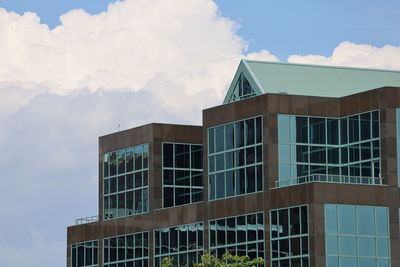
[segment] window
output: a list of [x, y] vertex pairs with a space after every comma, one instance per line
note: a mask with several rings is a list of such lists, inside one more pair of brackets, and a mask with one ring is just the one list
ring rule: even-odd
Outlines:
[[390, 266], [390, 248], [389, 229], [388, 208], [384, 207], [344, 205], [325, 204], [325, 229], [326, 261], [328, 267], [367, 266], [375, 267]]
[[208, 129], [208, 143], [209, 147], [208, 154], [209, 184], [209, 200], [218, 199], [262, 191], [263, 178], [262, 171], [262, 117], [260, 116], [214, 127]]
[[196, 223], [188, 224], [172, 227], [158, 229], [154, 231], [154, 239], [155, 249], [154, 254], [156, 267], [160, 267], [162, 259], [166, 257], [173, 258], [175, 266], [184, 266], [186, 263], [189, 267], [193, 267], [193, 263], [197, 263], [200, 261], [203, 250], [203, 234], [204, 228], [202, 222], [198, 222]]
[[276, 267], [309, 267], [309, 247], [308, 218], [308, 207], [304, 205], [300, 206], [280, 209], [272, 210], [270, 212], [270, 232], [271, 266]]
[[203, 200], [203, 188], [202, 145], [175, 143], [163, 143], [163, 207], [170, 207], [198, 202]]
[[89, 241], [80, 243], [76, 243], [72, 244], [71, 249], [71, 267], [97, 267], [98, 265], [98, 242], [99, 241], [95, 240], [93, 241]]
[[142, 232], [136, 233], [107, 238], [104, 239], [104, 267], [123, 267], [144, 266], [148, 266], [148, 232]]
[[279, 169], [279, 176], [278, 187], [307, 182], [331, 182], [365, 184], [381, 184], [380, 163], [379, 124], [379, 111], [375, 110], [347, 117], [339, 118], [311, 117], [278, 114]]
[[149, 211], [148, 202], [148, 169], [149, 163], [148, 154], [148, 144], [144, 144], [116, 151], [105, 153], [104, 158], [103, 172], [104, 182], [104, 219], [106, 220], [143, 213]]
[[239, 79], [238, 80], [228, 102], [228, 103], [241, 100], [244, 99], [254, 96], [256, 96], [256, 93], [252, 87], [250, 83], [243, 73], [240, 73]]
[[210, 252], [220, 258], [225, 252], [229, 252], [233, 255], [237, 255], [242, 256], [246, 255], [253, 259], [259, 257], [264, 258], [264, 223], [263, 212], [250, 214], [238, 216], [222, 218], [209, 221], [209, 242]]

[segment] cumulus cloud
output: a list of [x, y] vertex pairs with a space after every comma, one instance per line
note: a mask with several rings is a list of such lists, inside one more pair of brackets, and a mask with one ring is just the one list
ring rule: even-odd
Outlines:
[[[26, 265], [33, 266], [61, 266], [65, 264], [66, 226], [73, 224], [73, 219], [97, 214], [97, 137], [118, 130], [117, 125], [124, 129], [152, 122], [183, 123], [201, 123], [201, 109], [221, 103], [239, 61], [245, 55], [247, 44], [236, 32], [238, 24], [221, 16], [215, 3], [210, 0], [178, 0], [164, 1], [127, 0], [110, 4], [106, 12], [91, 15], [82, 10], [73, 10], [61, 16], [61, 25], [53, 29], [40, 23], [40, 17], [30, 12], [20, 15], [0, 8], [0, 123], [0, 167], [2, 171], [0, 178], [0, 208], [5, 215], [0, 222], [0, 258], [0, 265], [10, 267]], [[38, 227], [46, 233], [46, 237], [31, 233], [31, 227]], [[274, 57], [266, 51], [248, 56], [258, 58]], [[58, 255], [50, 260], [43, 259], [44, 252]]]
[[388, 45], [381, 47], [381, 48], [365, 44], [357, 44], [346, 41], [339, 44], [334, 50], [331, 56], [327, 57], [319, 55], [292, 55], [288, 57], [288, 62], [295, 63], [313, 64], [356, 67], [391, 69], [396, 70], [400, 70], [400, 47]]

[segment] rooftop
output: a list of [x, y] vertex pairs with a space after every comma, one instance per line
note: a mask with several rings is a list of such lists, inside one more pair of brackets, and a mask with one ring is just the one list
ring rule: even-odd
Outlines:
[[249, 60], [241, 60], [238, 68], [224, 100], [224, 104], [257, 95], [268, 93], [283, 93], [299, 95], [309, 95], [329, 97], [341, 97], [380, 87], [389, 86], [400, 87], [400, 71], [373, 69], [355, 68], [332, 66], [311, 65], [261, 61]]

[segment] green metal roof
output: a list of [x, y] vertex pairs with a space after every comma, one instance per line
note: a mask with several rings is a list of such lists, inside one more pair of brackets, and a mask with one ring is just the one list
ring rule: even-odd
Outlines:
[[283, 93], [299, 95], [307, 95], [333, 97], [340, 97], [360, 92], [385, 86], [391, 86], [400, 87], [400, 71], [384, 70], [328, 66], [283, 63], [249, 60], [241, 60], [239, 66], [225, 98], [224, 104], [241, 99], [233, 96], [237, 95], [237, 84], [241, 76], [245, 76], [249, 82], [255, 95], [267, 93]]

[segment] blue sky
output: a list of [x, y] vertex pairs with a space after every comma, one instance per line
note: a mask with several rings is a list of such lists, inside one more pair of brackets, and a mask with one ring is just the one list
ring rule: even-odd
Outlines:
[[66, 226], [74, 224], [74, 219], [97, 214], [97, 187], [98, 137], [121, 129], [125, 129], [152, 122], [200, 124], [202, 109], [222, 103], [226, 91], [241, 58], [276, 61], [392, 69], [400, 70], [400, 1], [342, 1], [300, 1], [178, 0], [128, 0], [109, 5], [113, 1], [99, 0], [34, 0], [0, 0], [0, 152], [0, 208], [3, 215], [0, 221], [0, 267], [30, 266], [35, 267], [65, 266]]
[[[400, 26], [400, 6], [399, 1], [393, 0], [378, 1], [374, 0], [347, 0], [325, 1], [310, 0], [300, 1], [284, 0], [280, 1], [260, 0], [245, 1], [241, 0], [216, 0], [221, 13], [237, 22], [240, 26], [238, 34], [249, 41], [248, 51], [252, 52], [267, 49], [272, 53], [278, 56], [280, 60], [285, 60], [290, 54], [310, 54], [329, 55], [338, 44], [343, 41], [380, 46], [390, 44], [400, 46], [400, 36], [399, 32]], [[74, 8], [81, 8], [92, 14], [103, 12], [107, 9], [107, 5], [115, 0], [71, 0], [67, 1], [37, 0], [33, 1], [21, 0], [0, 0], [0, 7], [22, 14], [27, 11], [36, 12], [41, 18], [41, 22], [46, 24], [53, 28], [60, 24], [59, 16]]]

